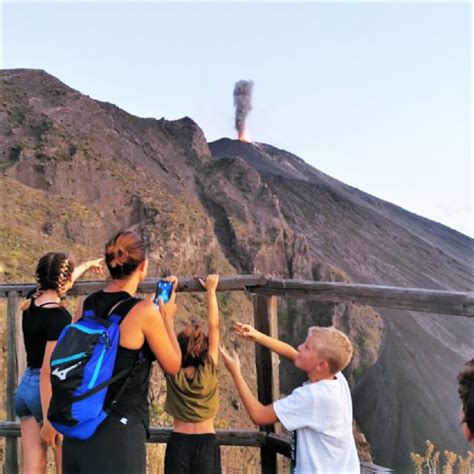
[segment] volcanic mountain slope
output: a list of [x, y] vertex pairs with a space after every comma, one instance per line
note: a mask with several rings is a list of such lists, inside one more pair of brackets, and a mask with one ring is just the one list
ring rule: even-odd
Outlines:
[[[0, 75], [0, 281], [20, 282], [33, 280], [35, 264], [41, 255], [49, 251], [70, 251], [79, 260], [102, 255], [104, 242], [120, 228], [134, 226], [144, 231], [149, 243], [150, 277], [158, 277], [164, 272], [180, 275], [202, 275], [216, 271], [225, 275], [236, 273], [223, 254], [213, 232], [213, 221], [203, 209], [194, 189], [195, 169], [212, 160], [207, 143], [201, 130], [192, 120], [185, 118], [174, 122], [133, 117], [112, 105], [95, 101], [70, 88], [43, 71], [23, 70], [4, 70]], [[217, 418], [217, 426], [247, 428], [253, 425], [236, 403], [231, 381], [226, 372], [222, 370], [221, 409]], [[219, 304], [224, 335], [228, 333], [231, 317], [248, 320], [253, 311], [250, 299], [241, 293], [219, 294]], [[184, 319], [200, 320], [206, 316], [204, 295], [179, 296], [178, 329]], [[153, 387], [152, 423], [167, 426], [171, 421], [162, 408], [164, 384], [160, 371], [156, 371]], [[253, 346], [242, 353], [242, 366], [248, 369], [252, 387], [255, 383]], [[5, 357], [5, 339], [0, 348], [0, 357]], [[5, 315], [0, 313], [0, 325]]]
[[[305, 250], [305, 259], [289, 268], [289, 276], [308, 278], [307, 262], [325, 262], [335, 266], [355, 282], [450, 290], [472, 291], [474, 286], [473, 265], [473, 240], [440, 224], [415, 215], [344, 184], [316, 170], [289, 153], [264, 144], [250, 144], [223, 139], [209, 145], [213, 156], [239, 167], [248, 166], [256, 169], [272, 195], [277, 197], [280, 211]], [[432, 439], [437, 446], [460, 450], [464, 446], [456, 416], [459, 405], [456, 392], [455, 375], [464, 362], [473, 355], [474, 324], [466, 318], [391, 310], [379, 308], [385, 324], [384, 339], [377, 363], [362, 374], [354, 389], [354, 405], [357, 421], [371, 443], [376, 462], [393, 467], [407, 468], [409, 450], [421, 450], [424, 439]], [[299, 321], [294, 314], [290, 321]]]
[[[217, 271], [224, 274], [258, 272], [286, 277], [464, 290], [472, 290], [472, 239], [346, 185], [314, 169], [298, 157], [269, 145], [252, 144], [223, 139], [208, 145], [200, 128], [189, 118], [174, 121], [136, 118], [112, 105], [90, 99], [42, 71], [14, 70], [0, 72], [0, 157], [2, 210], [0, 232], [0, 261], [6, 281], [29, 280], [36, 259], [46, 250], [69, 248], [82, 258], [100, 253], [106, 237], [121, 227], [135, 225], [145, 232], [150, 242], [151, 276], [166, 270], [185, 275]], [[407, 466], [410, 450], [421, 451], [427, 437], [442, 449], [464, 449], [456, 419], [458, 403], [455, 387], [455, 373], [472, 352], [473, 324], [464, 318], [386, 310], [348, 304], [318, 304], [284, 300], [278, 309], [283, 336], [295, 343], [305, 337], [305, 329], [312, 324], [334, 324], [344, 329], [356, 344], [356, 355], [347, 374], [354, 384], [355, 417], [373, 445], [376, 463], [390, 466]], [[243, 294], [219, 298], [226, 327], [231, 316], [250, 320], [251, 304]], [[220, 419], [227, 426], [241, 426], [243, 417], [231, 405], [233, 395], [225, 383]], [[183, 316], [195, 314], [199, 296], [184, 299]], [[283, 378], [282, 391], [289, 391], [300, 379], [293, 371]], [[244, 367], [251, 369], [253, 353], [250, 343], [243, 346]], [[289, 366], [282, 364], [285, 375]]]

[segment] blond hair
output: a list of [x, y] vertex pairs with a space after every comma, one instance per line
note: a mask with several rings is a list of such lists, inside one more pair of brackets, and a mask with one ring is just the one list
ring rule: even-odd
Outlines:
[[348, 366], [353, 354], [353, 347], [351, 342], [347, 336], [339, 330], [334, 327], [323, 327], [313, 326], [308, 329], [308, 336], [316, 337], [317, 343], [317, 351], [319, 356], [328, 362], [331, 374], [336, 374]]

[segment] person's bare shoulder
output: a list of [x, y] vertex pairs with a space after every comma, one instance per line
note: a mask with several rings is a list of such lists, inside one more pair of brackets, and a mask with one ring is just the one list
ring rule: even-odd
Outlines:
[[144, 299], [136, 304], [131, 310], [130, 315], [132, 319], [138, 320], [145, 324], [155, 321], [158, 316], [159, 318], [159, 309], [152, 301], [148, 299]]

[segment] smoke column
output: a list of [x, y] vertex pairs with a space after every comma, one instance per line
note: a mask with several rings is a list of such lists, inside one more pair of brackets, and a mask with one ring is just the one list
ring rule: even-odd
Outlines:
[[252, 109], [251, 101], [254, 82], [252, 81], [240, 80], [235, 84], [233, 93], [235, 112], [235, 127], [238, 133], [239, 140], [246, 140], [245, 135], [245, 121], [247, 116]]

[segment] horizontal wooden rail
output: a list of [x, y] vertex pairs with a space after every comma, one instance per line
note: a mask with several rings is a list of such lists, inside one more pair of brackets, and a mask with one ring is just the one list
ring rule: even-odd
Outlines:
[[289, 439], [275, 433], [267, 433], [265, 439], [265, 444], [267, 447], [284, 456], [290, 458], [291, 454], [291, 444]]
[[[267, 443], [267, 437], [264, 432], [253, 430], [216, 430], [216, 434], [220, 444], [228, 446], [236, 446], [259, 447]], [[21, 437], [20, 426], [19, 422], [5, 421], [0, 421], [0, 437], [13, 438]], [[150, 427], [150, 436], [147, 442], [152, 443], [167, 443], [172, 432], [172, 428]], [[278, 452], [289, 454], [289, 440], [272, 434], [271, 444], [280, 447]], [[286, 442], [287, 448], [286, 452], [284, 447]], [[276, 438], [282, 438], [279, 440]]]
[[253, 291], [264, 294], [322, 301], [345, 302], [381, 307], [408, 310], [474, 317], [474, 293], [469, 293], [439, 290], [435, 290], [374, 285], [368, 285], [345, 283], [274, 279], [269, 279], [264, 287], [255, 288]]
[[361, 474], [382, 474], [394, 472], [392, 469], [376, 465], [369, 462], [361, 461], [360, 460]]
[[[222, 276], [218, 287], [218, 291], [241, 291], [245, 290], [255, 293], [323, 301], [346, 302], [398, 309], [474, 317], [474, 293], [438, 290], [394, 287], [390, 286], [368, 285], [345, 283], [296, 280], [269, 278], [263, 275], [241, 275], [237, 276]], [[102, 280], [76, 282], [69, 295], [84, 295], [101, 289], [106, 282]], [[6, 284], [0, 285], [0, 297], [7, 297], [9, 292], [15, 291], [23, 297], [36, 286], [31, 284]], [[199, 292], [204, 291], [196, 278], [185, 277], [179, 279], [178, 292]], [[147, 279], [139, 286], [139, 291], [143, 293], [152, 293], [155, 289], [156, 279]]]
[[[266, 433], [261, 431], [243, 430], [216, 430], [216, 434], [220, 445], [225, 446], [231, 446], [254, 447], [260, 448], [264, 446], [286, 457], [290, 457], [291, 448], [289, 438], [273, 433]], [[167, 443], [172, 433], [172, 428], [150, 427], [150, 436], [147, 443]], [[0, 421], [0, 437], [13, 438], [20, 438], [20, 426], [18, 422]], [[360, 464], [362, 474], [381, 473], [388, 473], [394, 471], [370, 463], [361, 461]]]
[[[244, 291], [253, 287], [260, 286], [264, 286], [268, 280], [264, 275], [236, 275], [234, 276], [220, 276], [218, 289], [221, 291]], [[108, 280], [92, 280], [90, 281], [77, 281], [71, 290], [69, 290], [68, 295], [86, 295], [98, 290], [102, 289]], [[24, 283], [18, 284], [15, 283], [11, 284], [4, 284], [0, 285], [0, 297], [6, 297], [9, 291], [15, 291], [24, 296], [37, 286], [33, 283]], [[178, 292], [200, 292], [204, 291], [199, 282], [197, 277], [179, 277], [179, 281]], [[156, 286], [157, 278], [144, 280], [138, 290], [143, 293], [154, 293]]]

